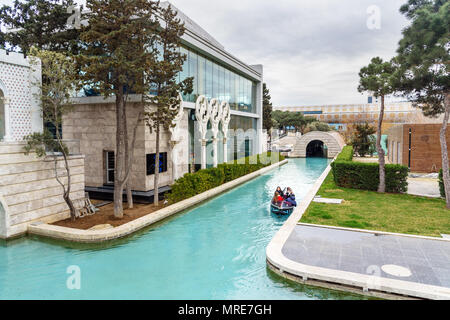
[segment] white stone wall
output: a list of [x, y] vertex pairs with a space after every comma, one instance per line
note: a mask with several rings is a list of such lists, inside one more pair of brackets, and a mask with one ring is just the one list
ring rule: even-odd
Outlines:
[[35, 84], [40, 82], [41, 77], [40, 66], [35, 66], [31, 67], [28, 59], [21, 54], [12, 52], [7, 55], [5, 50], [0, 50], [0, 88], [3, 92], [7, 102], [5, 106], [6, 119], [9, 119], [8, 123], [4, 125], [9, 128], [9, 139], [15, 141], [21, 141], [26, 136], [34, 132], [41, 132], [43, 127], [39, 104], [34, 94], [38, 88]]
[[[62, 189], [55, 178], [53, 158], [37, 158], [35, 154], [25, 155], [23, 151], [24, 143], [17, 142], [11, 143], [1, 142], [0, 147], [0, 199], [1, 203], [0, 214], [0, 238], [9, 238], [26, 232], [28, 224], [34, 221], [52, 222], [69, 217], [69, 210], [62, 197]], [[76, 202], [84, 198], [84, 156], [70, 156], [69, 163], [71, 169], [72, 187], [71, 198]], [[65, 174], [64, 164], [61, 157], [58, 163], [58, 171], [60, 176]], [[67, 184], [67, 177], [63, 177], [62, 181]]]

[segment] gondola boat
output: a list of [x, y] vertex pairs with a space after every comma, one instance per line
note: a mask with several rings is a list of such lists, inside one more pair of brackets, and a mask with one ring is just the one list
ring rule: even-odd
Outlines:
[[285, 203], [284, 202], [280, 205], [282, 206], [279, 206], [273, 203], [271, 203], [271, 212], [275, 214], [284, 215], [289, 215], [293, 212], [294, 208], [293, 206], [284, 206]]

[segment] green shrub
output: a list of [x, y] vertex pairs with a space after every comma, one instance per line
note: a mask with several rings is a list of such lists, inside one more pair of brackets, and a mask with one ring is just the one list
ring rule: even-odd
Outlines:
[[[341, 161], [336, 161], [331, 164], [335, 182], [340, 187], [375, 191], [378, 189], [379, 181], [379, 165], [376, 163], [365, 163], [349, 161]], [[401, 193], [407, 191], [407, 178], [409, 170], [408, 167], [394, 164], [388, 164], [385, 166], [386, 170], [386, 191], [392, 193]]]
[[337, 156], [336, 161], [352, 161], [354, 152], [353, 146], [347, 145], [349, 146], [344, 146], [344, 147], [340, 154]]
[[[174, 184], [171, 187], [171, 191], [167, 197], [170, 203], [174, 203], [194, 196], [233, 180], [258, 170], [271, 164], [271, 151], [260, 155], [249, 156], [244, 159], [231, 161], [227, 163], [220, 164], [215, 168], [202, 169], [194, 173], [187, 173], [182, 177], [176, 180]], [[279, 157], [279, 161], [282, 161], [286, 158], [278, 154], [275, 154]]]

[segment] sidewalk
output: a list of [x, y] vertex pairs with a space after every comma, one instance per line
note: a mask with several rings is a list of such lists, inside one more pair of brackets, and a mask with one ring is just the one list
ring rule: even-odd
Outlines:
[[409, 177], [407, 181], [408, 181], [408, 189], [407, 193], [413, 195], [423, 196], [436, 198], [440, 198], [440, 193], [439, 188], [438, 179], [430, 178], [415, 178]]
[[435, 286], [450, 288], [450, 241], [432, 240], [428, 239], [395, 235], [387, 235], [364, 232], [334, 229], [317, 226], [297, 225], [282, 250], [283, 254], [289, 259], [305, 265], [374, 276], [382, 278], [393, 279]]

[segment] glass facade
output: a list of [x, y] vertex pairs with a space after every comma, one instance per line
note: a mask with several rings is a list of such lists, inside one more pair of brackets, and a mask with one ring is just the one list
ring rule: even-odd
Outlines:
[[256, 83], [230, 70], [210, 59], [199, 54], [193, 50], [181, 47], [180, 51], [188, 56], [184, 64], [183, 69], [179, 76], [179, 80], [182, 81], [188, 77], [194, 77], [193, 91], [191, 94], [183, 96], [184, 101], [195, 102], [199, 95], [204, 95], [209, 99], [216, 98], [220, 100], [229, 102], [231, 109], [244, 112], [256, 113], [255, 95], [256, 89]]
[[[228, 101], [232, 110], [252, 113], [256, 113], [256, 83], [245, 77], [192, 50], [181, 46], [179, 51], [187, 56], [182, 70], [179, 74], [179, 82], [189, 77], [193, 77], [193, 93], [183, 96], [184, 101], [195, 102], [199, 95], [204, 95], [209, 99], [216, 98], [222, 101]], [[75, 94], [79, 97], [86, 96], [98, 96], [99, 93], [87, 86]], [[152, 88], [150, 94], [156, 94], [156, 88]]]

